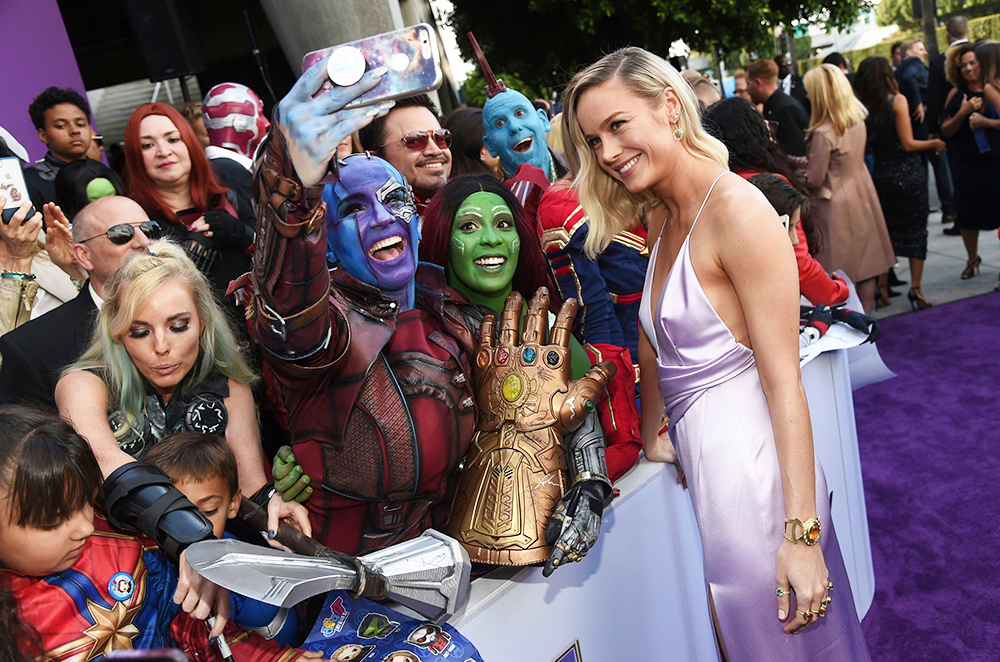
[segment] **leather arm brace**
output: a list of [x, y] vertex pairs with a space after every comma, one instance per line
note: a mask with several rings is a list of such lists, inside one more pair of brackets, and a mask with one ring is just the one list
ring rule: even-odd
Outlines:
[[601, 488], [603, 492], [603, 501], [605, 508], [609, 505], [613, 496], [613, 489], [608, 474], [605, 456], [605, 434], [595, 411], [587, 415], [582, 426], [565, 438], [567, 461], [570, 477], [570, 486], [585, 481], [590, 481]]
[[112, 525], [125, 530], [136, 530], [155, 541], [164, 553], [176, 560], [188, 545], [214, 537], [212, 524], [200, 512], [171, 482], [168, 476], [156, 466], [145, 462], [132, 462], [116, 469], [101, 486], [105, 510]]
[[326, 206], [322, 199], [323, 184], [304, 187], [294, 169], [283, 134], [274, 126], [267, 138], [254, 174], [253, 189], [257, 204], [257, 223], [253, 270], [254, 295], [247, 314], [254, 316], [258, 340], [272, 353], [291, 360], [308, 355], [327, 342], [332, 329], [328, 303], [330, 280], [327, 262]]

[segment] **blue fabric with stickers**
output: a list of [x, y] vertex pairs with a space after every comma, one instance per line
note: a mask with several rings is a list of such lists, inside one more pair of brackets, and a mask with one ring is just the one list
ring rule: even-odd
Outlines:
[[352, 598], [344, 591], [333, 591], [328, 594], [320, 615], [306, 640], [299, 648], [323, 653], [323, 657], [338, 662], [422, 662], [431, 661], [466, 662], [485, 662], [474, 645], [450, 625], [415, 619], [372, 601]]

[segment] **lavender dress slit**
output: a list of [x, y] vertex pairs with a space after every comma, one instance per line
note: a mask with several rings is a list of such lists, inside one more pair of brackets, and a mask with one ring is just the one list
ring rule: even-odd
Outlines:
[[[826, 615], [797, 635], [787, 635], [777, 618], [776, 579], [776, 554], [783, 541], [784, 505], [780, 470], [769, 412], [752, 351], [737, 341], [711, 305], [691, 264], [689, 232], [655, 302], [655, 322], [650, 290], [660, 238], [656, 240], [649, 262], [640, 311], [641, 325], [657, 351], [657, 376], [670, 423], [669, 432], [686, 476], [703, 544], [705, 576], [713, 599], [719, 628], [731, 662], [788, 661], [867, 662], [869, 658], [830, 515], [829, 496], [822, 468], [816, 460], [816, 508], [823, 525], [821, 544], [833, 586], [833, 601]], [[692, 231], [714, 187], [717, 178], [696, 216]]]

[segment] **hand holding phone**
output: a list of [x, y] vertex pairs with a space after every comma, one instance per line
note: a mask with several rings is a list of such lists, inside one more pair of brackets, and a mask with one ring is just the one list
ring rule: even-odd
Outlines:
[[[21, 166], [20, 160], [15, 157], [0, 158], [0, 193], [4, 198], [2, 205], [2, 222], [8, 224], [24, 202], [30, 203], [28, 191]], [[34, 214], [34, 209], [32, 205], [26, 218], [32, 218]]]
[[[2, 265], [5, 270], [25, 273], [30, 272], [30, 266], [37, 249], [37, 238], [42, 226], [42, 214], [35, 212], [34, 208], [30, 201], [25, 201], [17, 208], [12, 210], [9, 223], [5, 222], [0, 228], [0, 237], [4, 243], [7, 254], [6, 263]], [[0, 193], [0, 204], [6, 204], [8, 200]]]
[[325, 59], [310, 67], [299, 79], [288, 94], [279, 104], [276, 122], [286, 142], [295, 171], [304, 186], [319, 184], [326, 176], [331, 162], [336, 156], [337, 147], [342, 140], [369, 123], [375, 117], [387, 112], [394, 102], [387, 102], [374, 107], [345, 109], [348, 103], [377, 85], [384, 73], [384, 69], [377, 69], [364, 74], [360, 82], [350, 86], [332, 88], [327, 92], [315, 96], [327, 79]]

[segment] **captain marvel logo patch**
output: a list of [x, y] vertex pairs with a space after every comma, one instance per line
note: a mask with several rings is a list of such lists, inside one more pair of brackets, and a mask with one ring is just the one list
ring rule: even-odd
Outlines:
[[118, 572], [113, 575], [109, 581], [108, 590], [111, 596], [118, 601], [124, 601], [129, 599], [134, 594], [135, 588], [135, 582], [132, 576], [126, 572]]

